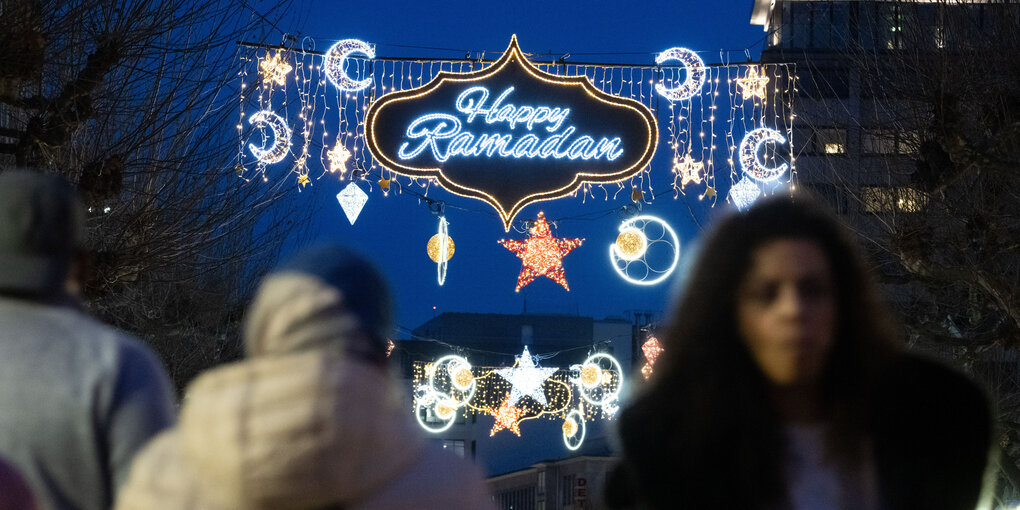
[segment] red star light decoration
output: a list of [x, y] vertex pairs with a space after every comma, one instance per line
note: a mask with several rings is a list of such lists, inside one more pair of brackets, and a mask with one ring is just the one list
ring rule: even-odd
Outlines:
[[509, 404], [509, 397], [506, 397], [499, 408], [487, 408], [488, 412], [495, 418], [495, 423], [490, 432], [490, 437], [494, 436], [497, 432], [504, 429], [509, 430], [519, 437], [521, 436], [519, 425], [519, 421], [524, 411]]
[[538, 277], [543, 275], [551, 279], [569, 291], [569, 288], [562, 265], [562, 258], [574, 249], [582, 244], [584, 238], [569, 239], [552, 237], [550, 229], [543, 212], [539, 212], [534, 226], [530, 229], [531, 237], [527, 239], [507, 240], [500, 240], [499, 243], [509, 250], [515, 252], [518, 258], [522, 259], [522, 268], [520, 272], [515, 293]]

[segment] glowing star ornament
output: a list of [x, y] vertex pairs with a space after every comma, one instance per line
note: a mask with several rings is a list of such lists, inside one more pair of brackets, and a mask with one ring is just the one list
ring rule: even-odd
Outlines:
[[298, 179], [298, 184], [299, 184], [303, 187], [307, 186], [310, 182], [310, 179], [307, 174], [299, 174]]
[[350, 182], [336, 197], [339, 203], [352, 226], [360, 214], [361, 211], [368, 199], [368, 195], [358, 186], [354, 182]]
[[681, 62], [686, 70], [686, 79], [680, 85], [670, 88], [658, 82], [655, 86], [657, 92], [671, 101], [682, 101], [692, 97], [700, 92], [706, 80], [706, 74], [704, 62], [696, 53], [689, 49], [674, 47], [661, 52], [656, 58], [655, 63], [660, 65], [668, 61], [676, 60]]
[[639, 202], [643, 201], [644, 196], [644, 192], [639, 188], [633, 188], [632, 191], [631, 198], [633, 202]]
[[518, 360], [518, 364], [514, 367], [497, 370], [493, 371], [513, 385], [508, 398], [511, 405], [515, 405], [525, 396], [529, 396], [544, 407], [547, 403], [543, 388], [543, 383], [559, 369], [555, 368], [538, 368], [526, 345]]
[[499, 408], [487, 408], [488, 412], [496, 419], [493, 427], [490, 432], [490, 437], [494, 436], [497, 432], [504, 429], [509, 430], [519, 437], [521, 436], [519, 425], [520, 418], [523, 414], [523, 410], [517, 408], [510, 404], [510, 399], [506, 398]]
[[756, 97], [760, 99], [765, 99], [769, 78], [763, 73], [759, 75], [757, 67], [751, 67], [745, 77], [736, 79], [737, 86], [740, 90], [744, 100], [747, 100]]
[[711, 198], [712, 199], [716, 198], [717, 194], [715, 188], [711, 186], [707, 186], [704, 194], [703, 197]]
[[530, 229], [531, 237], [527, 239], [511, 240], [500, 240], [499, 243], [509, 250], [515, 252], [518, 258], [522, 259], [522, 268], [520, 272], [515, 292], [529, 284], [537, 277], [543, 275], [561, 285], [564, 289], [569, 290], [562, 264], [562, 258], [582, 244], [584, 238], [569, 239], [552, 237], [550, 229], [543, 212], [539, 212], [534, 226]]
[[767, 142], [773, 142], [777, 144], [784, 144], [788, 140], [779, 132], [769, 128], [758, 128], [747, 133], [740, 144], [739, 151], [740, 164], [744, 173], [750, 178], [762, 183], [770, 182], [779, 178], [787, 170], [788, 166], [785, 162], [778, 167], [767, 167], [763, 165], [758, 155], [763, 145]]
[[673, 172], [681, 178], [681, 188], [692, 182], [698, 184], [702, 183], [702, 175], [704, 167], [703, 163], [693, 159], [690, 154], [686, 154], [681, 158], [674, 158]]
[[361, 90], [372, 84], [372, 78], [368, 77], [361, 80], [355, 80], [348, 75], [345, 69], [346, 62], [349, 56], [356, 53], [361, 54], [370, 59], [375, 59], [375, 51], [373, 47], [362, 41], [354, 39], [346, 39], [337, 42], [325, 53], [323, 66], [326, 75], [332, 84], [342, 91], [356, 91]]
[[266, 110], [257, 112], [249, 117], [249, 122], [253, 125], [260, 127], [268, 127], [273, 133], [273, 141], [271, 145], [260, 147], [253, 144], [247, 145], [250, 151], [260, 162], [268, 164], [280, 162], [285, 158], [291, 147], [291, 131], [282, 117], [273, 112]]
[[740, 181], [731, 187], [729, 194], [730, 199], [737, 208], [741, 210], [745, 209], [758, 198], [761, 192], [758, 186], [748, 178], [745, 178]]
[[387, 193], [390, 189], [390, 184], [391, 180], [389, 179], [382, 178], [377, 181], [377, 183], [381, 190], [385, 193]]
[[264, 80], [274, 82], [279, 85], [285, 85], [287, 75], [293, 68], [283, 58], [283, 52], [279, 51], [271, 57], [267, 55], [259, 64]]
[[[338, 171], [342, 173], [346, 171], [346, 163], [351, 156], [351, 153], [338, 141], [336, 145], [331, 150], [327, 152], [327, 157], [329, 161], [329, 170], [332, 174]], [[387, 183], [387, 190], [388, 188], [388, 181]]]

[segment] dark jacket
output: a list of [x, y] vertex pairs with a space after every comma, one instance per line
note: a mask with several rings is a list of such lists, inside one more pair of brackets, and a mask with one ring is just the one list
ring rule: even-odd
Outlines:
[[[893, 361], [879, 378], [868, 402], [867, 430], [872, 444], [881, 509], [972, 510], [981, 497], [992, 444], [992, 417], [984, 392], [962, 375], [918, 356], [902, 355]], [[621, 413], [619, 429], [624, 458], [607, 480], [606, 499], [611, 508], [772, 508], [761, 499], [785, 491], [781, 474], [762, 472], [752, 480], [732, 481], [755, 469], [744, 469], [752, 456], [743, 456], [741, 449], [756, 447], [744, 441], [740, 422], [726, 425], [712, 438], [707, 438], [708, 448], [683, 438], [683, 419], [674, 411], [640, 400]], [[690, 451], [700, 460], [696, 463], [680, 458]], [[682, 392], [676, 392], [677, 406], [684, 408]]]

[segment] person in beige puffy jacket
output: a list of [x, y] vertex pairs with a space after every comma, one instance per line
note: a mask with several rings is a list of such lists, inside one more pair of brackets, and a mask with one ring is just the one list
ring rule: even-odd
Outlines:
[[247, 359], [208, 371], [188, 387], [177, 427], [156, 437], [138, 456], [116, 506], [117, 510], [189, 509], [228, 510], [267, 510], [488, 509], [493, 506], [478, 470], [468, 461], [427, 442], [401, 399], [401, 388], [386, 367], [386, 339], [393, 326], [391, 301], [383, 276], [363, 258], [339, 245], [320, 245], [304, 251], [265, 278], [244, 320]]

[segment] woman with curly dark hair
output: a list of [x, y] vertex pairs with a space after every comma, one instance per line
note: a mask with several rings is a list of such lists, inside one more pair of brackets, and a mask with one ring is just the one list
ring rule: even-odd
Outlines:
[[623, 459], [607, 483], [606, 500], [615, 508], [772, 509], [974, 509], [981, 498], [991, 447], [991, 417], [984, 393], [962, 376], [935, 363], [903, 352], [864, 262], [846, 230], [832, 214], [805, 195], [775, 197], [722, 220], [706, 238], [661, 338], [665, 349], [649, 385], [620, 415], [619, 430]]

